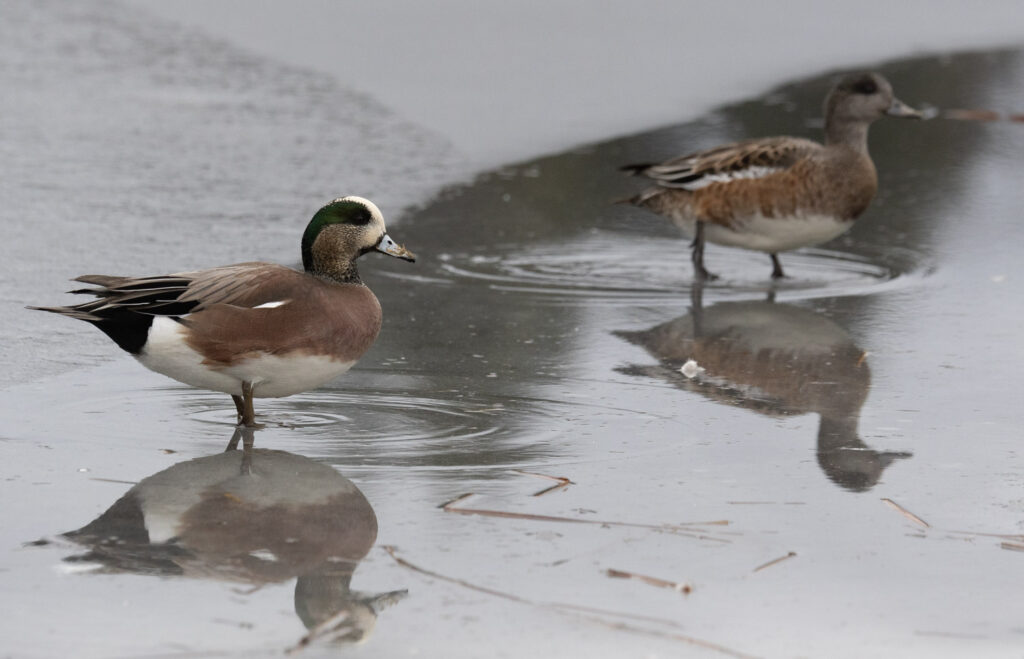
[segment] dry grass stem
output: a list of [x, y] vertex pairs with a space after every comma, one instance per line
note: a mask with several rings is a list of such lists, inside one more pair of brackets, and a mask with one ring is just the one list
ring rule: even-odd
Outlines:
[[996, 121], [1003, 118], [999, 112], [981, 109], [948, 109], [942, 112], [943, 117], [949, 119], [973, 121]]
[[886, 498], [882, 498], [881, 500], [894, 509], [899, 512], [912, 522], [924, 528], [931, 528], [929, 524], [919, 517], [904, 508], [890, 499]]
[[692, 593], [692, 587], [688, 584], [684, 582], [675, 582], [655, 577], [610, 568], [606, 570], [607, 577], [637, 580], [652, 586], [674, 590], [685, 595]]
[[463, 508], [456, 505], [475, 495], [468, 493], [447, 502], [439, 507], [446, 512], [460, 514], [536, 521], [594, 525], [610, 527], [621, 527], [646, 529], [670, 533], [700, 539], [728, 543], [732, 541], [693, 532], [693, 527], [708, 525], [728, 525], [728, 520], [718, 520], [709, 522], [697, 523], [663, 524], [663, 525], [616, 521], [585, 519], [486, 509], [470, 508]]
[[553, 492], [562, 490], [575, 483], [566, 477], [552, 476], [515, 469], [513, 473], [556, 481], [556, 484], [534, 493], [532, 496], [536, 497]]
[[[711, 650], [739, 659], [757, 659], [752, 655], [746, 654], [718, 644], [676, 632], [651, 629], [638, 626], [620, 620], [624, 619], [660, 624], [679, 629], [680, 625], [675, 621], [589, 607], [562, 603], [540, 602], [502, 591], [477, 585], [462, 579], [448, 576], [419, 566], [397, 555], [397, 548], [385, 545], [381, 547], [401, 566], [421, 574], [440, 580], [517, 603], [556, 611], [563, 614], [583, 614], [582, 619], [614, 629], [647, 636], [677, 641]], [[621, 619], [608, 621], [607, 617]]]
[[969, 531], [950, 531], [950, 533], [982, 537], [989, 537], [1016, 542], [1024, 543], [1024, 535], [1018, 534], [1007, 534], [989, 533]]
[[753, 572], [757, 572], [782, 562], [796, 556], [796, 552], [790, 551], [785, 555], [772, 560], [759, 566], [754, 568]]

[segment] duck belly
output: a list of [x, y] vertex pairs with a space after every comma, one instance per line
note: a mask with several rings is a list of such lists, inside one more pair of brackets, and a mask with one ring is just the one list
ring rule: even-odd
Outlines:
[[243, 381], [252, 383], [254, 397], [283, 397], [313, 389], [345, 373], [356, 362], [336, 360], [324, 355], [293, 353], [281, 355], [259, 352], [242, 357], [232, 364], [224, 366], [210, 363], [186, 342], [186, 328], [170, 318], [155, 317], [144, 348], [136, 357], [139, 362], [149, 369], [190, 386], [241, 396]]
[[[732, 228], [712, 223], [706, 223], [704, 233], [706, 241], [716, 244], [772, 253], [782, 252], [803, 247], [824, 243], [844, 233], [853, 225], [853, 221], [840, 219], [834, 216], [813, 214], [784, 217], [767, 217], [757, 214], [735, 222]], [[678, 223], [690, 236], [694, 235], [696, 221], [692, 219], [685, 223]]]

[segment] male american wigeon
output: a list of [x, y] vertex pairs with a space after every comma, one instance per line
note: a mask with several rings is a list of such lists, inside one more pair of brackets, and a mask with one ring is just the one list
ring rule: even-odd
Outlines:
[[352, 196], [333, 200], [314, 214], [300, 241], [304, 272], [272, 263], [252, 262], [168, 275], [141, 277], [85, 275], [74, 280], [97, 286], [70, 292], [93, 295], [98, 299], [69, 307], [29, 307], [65, 315], [92, 323], [149, 369], [193, 386], [231, 394], [241, 424], [254, 427], [253, 397], [284, 397], [318, 387], [347, 371], [372, 345], [381, 327], [381, 308], [375, 295], [362, 283], [354, 260], [373, 249], [410, 262], [416, 257], [388, 236], [381, 211], [369, 200]]
[[704, 242], [768, 252], [773, 262], [772, 278], [784, 277], [777, 253], [829, 241], [846, 231], [867, 207], [877, 191], [877, 172], [868, 152], [867, 137], [870, 124], [885, 115], [921, 119], [921, 114], [894, 97], [890, 83], [878, 73], [861, 73], [844, 77], [825, 99], [825, 144], [790, 136], [755, 139], [725, 145], [679, 157], [660, 164], [627, 165], [623, 170], [652, 179], [657, 184], [626, 201], [668, 217], [693, 238], [692, 257], [696, 279], [714, 278], [703, 266]]

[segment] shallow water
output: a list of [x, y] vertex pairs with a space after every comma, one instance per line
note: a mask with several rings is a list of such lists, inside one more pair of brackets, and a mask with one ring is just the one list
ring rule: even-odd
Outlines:
[[[0, 578], [7, 613], [0, 621], [5, 656], [279, 656], [324, 618], [332, 621], [302, 652], [311, 656], [366, 653], [376, 656], [1019, 656], [1024, 640], [1017, 602], [1024, 512], [1016, 378], [1022, 359], [1018, 155], [1024, 145], [1024, 127], [1010, 122], [880, 122], [871, 133], [882, 193], [850, 234], [824, 247], [782, 256], [791, 279], [773, 286], [765, 256], [711, 247], [707, 264], [723, 277], [694, 295], [685, 243], [671, 225], [641, 211], [608, 204], [640, 186], [615, 167], [749, 135], [815, 132], [808, 124], [830, 82], [823, 76], [685, 124], [514, 166], [448, 190], [395, 224], [391, 233], [422, 257], [415, 265], [367, 257], [360, 268], [384, 306], [385, 324], [377, 344], [349, 374], [319, 391], [257, 404], [264, 423], [246, 474], [240, 452], [221, 453], [233, 436], [233, 407], [226, 396], [177, 386], [133, 363], [88, 327], [26, 312], [4, 328], [22, 365], [31, 358], [59, 362], [44, 375], [0, 394], [4, 558]], [[236, 203], [231, 190], [208, 189], [187, 236], [160, 220], [145, 226], [153, 242], [123, 267], [170, 269], [250, 257], [263, 243], [287, 261], [311, 192], [296, 179], [274, 196], [276, 209], [295, 204], [285, 221], [274, 210], [224, 248], [222, 210]], [[884, 69], [904, 101], [937, 106], [1021, 109], [1021, 51], [1006, 51], [897, 62]], [[93, 239], [86, 257], [63, 245], [36, 259], [11, 250], [23, 283], [5, 295], [18, 303], [57, 303], [60, 280], [97, 266], [141, 236]], [[161, 219], [194, 207], [187, 195], [152, 196], [148, 184], [97, 193], [84, 181], [80, 192], [57, 176], [47, 179], [63, 195], [110, 199], [126, 228], [136, 202]], [[350, 534], [316, 534], [319, 505], [338, 506], [339, 491], [351, 494]], [[192, 155], [186, 146], [148, 154], [158, 163], [228, 162], [210, 151]], [[100, 219], [94, 205], [53, 223], [74, 237]], [[170, 547], [137, 539], [139, 519], [179, 539]], [[263, 171], [259, 157], [235, 161], [237, 181]], [[708, 370], [692, 380], [678, 370], [691, 357]], [[93, 533], [63, 536], [98, 519], [119, 519], [123, 526], [92, 525]], [[21, 336], [32, 322], [45, 349]], [[189, 244], [207, 225], [218, 239]], [[657, 579], [611, 578], [609, 569]], [[27, 192], [18, 209], [40, 210]], [[252, 98], [273, 91], [253, 82]], [[252, 147], [264, 155], [276, 137]]]

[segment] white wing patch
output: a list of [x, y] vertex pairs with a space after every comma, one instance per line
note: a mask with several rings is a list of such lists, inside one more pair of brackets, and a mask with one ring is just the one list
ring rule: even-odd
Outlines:
[[706, 174], [700, 178], [680, 185], [683, 189], [690, 190], [696, 190], [715, 183], [746, 179], [754, 179], [761, 178], [783, 170], [780, 168], [761, 166], [754, 166], [742, 169], [729, 171]]
[[271, 309], [279, 307], [288, 303], [291, 300], [282, 300], [278, 301], [273, 301], [261, 304], [257, 306], [253, 307], [253, 309]]

